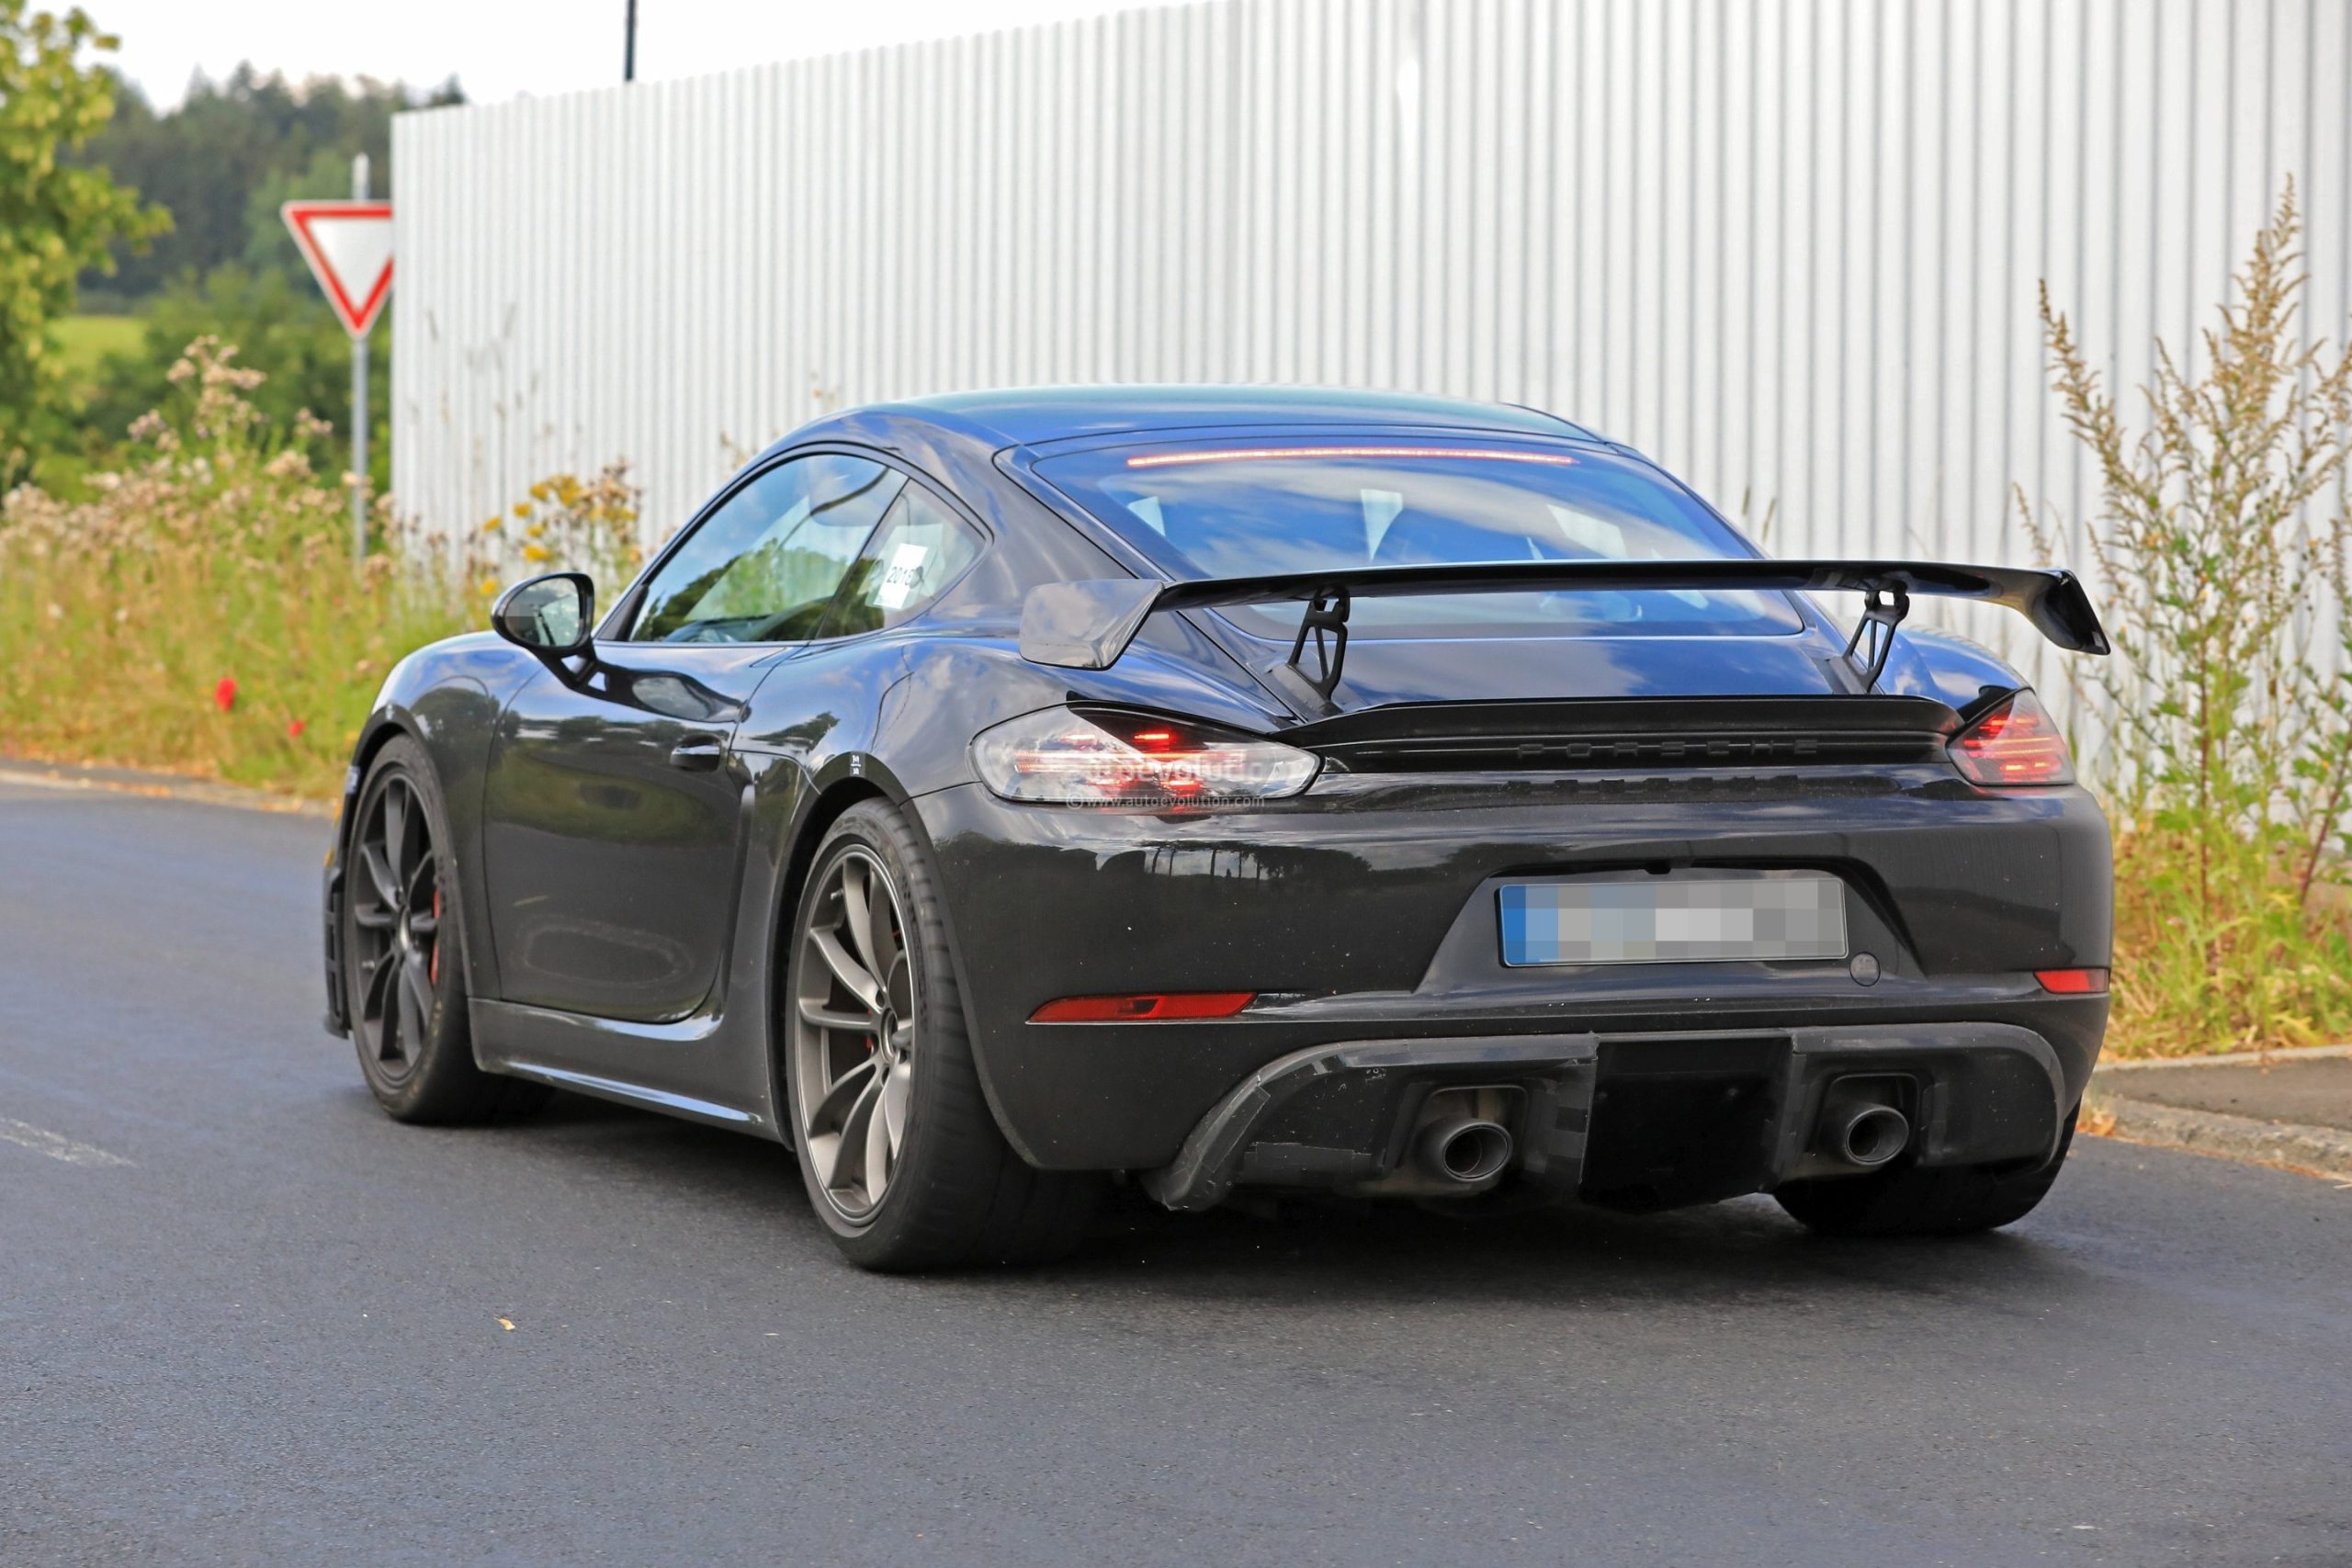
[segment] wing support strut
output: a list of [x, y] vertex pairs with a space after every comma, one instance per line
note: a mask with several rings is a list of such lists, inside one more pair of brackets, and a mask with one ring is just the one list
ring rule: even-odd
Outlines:
[[[1890, 658], [1896, 631], [1910, 609], [1910, 594], [1900, 582], [1873, 583], [1864, 591], [1863, 613], [1845, 649], [1847, 659], [1857, 663], [1862, 676], [1865, 694], [1874, 689]], [[1867, 636], [1869, 647], [1866, 664], [1856, 657]]]
[[[1348, 640], [1348, 620], [1351, 601], [1347, 586], [1340, 584], [1316, 593], [1307, 603], [1288, 661], [1328, 704], [1340, 679]], [[1313, 637], [1318, 669], [1308, 675], [1302, 662], [1311, 633]]]

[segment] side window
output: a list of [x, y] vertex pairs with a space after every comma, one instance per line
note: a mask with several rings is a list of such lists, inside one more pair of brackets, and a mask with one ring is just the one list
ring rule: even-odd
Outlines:
[[825, 453], [784, 463], [755, 477], [702, 522], [653, 577], [630, 640], [684, 642], [792, 642], [813, 637], [843, 577], [900, 487], [904, 477], [878, 462]]
[[842, 636], [895, 626], [923, 610], [978, 554], [983, 541], [974, 529], [920, 485], [909, 482], [899, 493], [881, 526], [850, 570], [824, 636]]

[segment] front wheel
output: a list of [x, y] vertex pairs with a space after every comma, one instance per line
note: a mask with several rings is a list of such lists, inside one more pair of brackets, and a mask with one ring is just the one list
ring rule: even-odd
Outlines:
[[2068, 1154], [2079, 1114], [2079, 1106], [2067, 1118], [2055, 1151], [2046, 1163], [2025, 1167], [1901, 1168], [1863, 1176], [1790, 1182], [1774, 1190], [1773, 1197], [1791, 1216], [1818, 1234], [1845, 1236], [1955, 1235], [1978, 1233], [2015, 1223], [2034, 1209], [2052, 1186]]
[[795, 919], [784, 1000], [785, 1073], [798, 1161], [814, 1210], [843, 1253], [864, 1268], [898, 1270], [977, 1262], [1039, 1261], [1067, 1253], [1080, 1239], [1099, 1199], [1100, 1179], [1031, 1169], [1006, 1143], [984, 1100], [965, 1023], [936, 872], [926, 846], [899, 814], [880, 801], [863, 801], [843, 813], [820, 841]]
[[363, 784], [345, 856], [341, 946], [347, 1015], [363, 1075], [379, 1105], [396, 1120], [415, 1122], [478, 1122], [520, 1114], [543, 1103], [552, 1092], [543, 1086], [482, 1072], [474, 1061], [468, 1019], [463, 937], [457, 907], [447, 818], [429, 759], [417, 742], [404, 736], [392, 739], [374, 757]]

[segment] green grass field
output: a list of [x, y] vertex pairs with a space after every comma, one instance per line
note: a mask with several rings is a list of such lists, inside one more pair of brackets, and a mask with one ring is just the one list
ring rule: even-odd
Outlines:
[[135, 316], [74, 315], [57, 321], [56, 331], [69, 376], [78, 382], [95, 374], [105, 354], [137, 348], [145, 322]]

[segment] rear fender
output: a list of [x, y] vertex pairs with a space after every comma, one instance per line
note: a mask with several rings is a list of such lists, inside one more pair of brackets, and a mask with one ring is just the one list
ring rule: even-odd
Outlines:
[[1881, 689], [1896, 694], [1928, 697], [1965, 712], [1978, 705], [1986, 695], [2015, 690], [2027, 683], [2019, 672], [1988, 649], [1955, 633], [1906, 626], [1900, 633]]
[[887, 759], [910, 796], [974, 781], [968, 749], [972, 736], [998, 722], [1060, 704], [1090, 702], [1176, 714], [1247, 732], [1270, 733], [1294, 722], [1288, 713], [1272, 706], [1271, 694], [1222, 649], [1182, 617], [1167, 616], [1149, 624], [1119, 665], [1102, 671], [1048, 669], [1023, 660], [1007, 638], [929, 637], [910, 648], [907, 678], [890, 694], [873, 745], [877, 759]]

